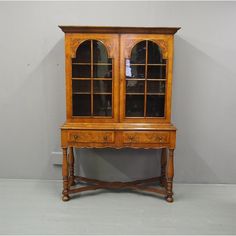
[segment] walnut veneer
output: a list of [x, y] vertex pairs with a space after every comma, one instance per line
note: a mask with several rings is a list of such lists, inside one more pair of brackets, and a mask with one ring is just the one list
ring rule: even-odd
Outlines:
[[[174, 173], [174, 165], [173, 161], [176, 138], [176, 129], [171, 123], [171, 99], [174, 34], [181, 28], [115, 27], [59, 26], [65, 34], [66, 93], [66, 121], [61, 128], [61, 144], [63, 151], [63, 166], [62, 170], [63, 180], [63, 201], [70, 200], [70, 195], [84, 191], [104, 188], [109, 189], [127, 189], [150, 192], [165, 196], [168, 203], [173, 201], [172, 185]], [[161, 176], [153, 178], [128, 182], [108, 182], [86, 178], [74, 175], [74, 155], [73, 148], [107, 148], [149, 148], [162, 149], [161, 162]], [[87, 186], [80, 187], [76, 186], [81, 182], [87, 183]], [[159, 187], [152, 184], [160, 183]]]

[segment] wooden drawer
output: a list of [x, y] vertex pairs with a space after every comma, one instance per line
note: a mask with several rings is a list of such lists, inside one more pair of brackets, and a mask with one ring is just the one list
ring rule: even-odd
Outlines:
[[123, 132], [123, 143], [130, 143], [130, 144], [134, 143], [139, 144], [137, 143], [144, 144], [153, 144], [157, 143], [160, 144], [164, 144], [169, 142], [169, 132], [145, 131], [140, 132], [138, 131], [136, 132], [132, 131], [127, 131]]
[[110, 143], [114, 142], [114, 132], [112, 131], [90, 131], [83, 130], [79, 131], [71, 131], [68, 133], [69, 137], [68, 138], [70, 142], [85, 143]]

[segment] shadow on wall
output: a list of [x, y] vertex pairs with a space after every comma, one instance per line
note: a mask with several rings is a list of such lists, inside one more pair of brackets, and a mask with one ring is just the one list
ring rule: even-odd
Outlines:
[[[226, 141], [228, 135], [223, 129], [225, 120], [224, 113], [220, 112], [227, 102], [224, 103], [225, 97], [222, 98], [219, 94], [227, 94], [222, 78], [230, 78], [232, 76], [227, 69], [215, 60], [207, 55], [204, 51], [197, 48], [182, 38], [176, 36], [175, 45], [175, 58], [174, 69], [173, 92], [173, 123], [175, 123], [178, 129], [177, 134], [177, 146], [175, 154], [175, 177], [176, 182], [187, 183], [222, 183], [227, 182], [227, 172], [223, 171], [224, 161], [222, 158], [226, 152], [225, 148], [221, 145]], [[218, 132], [222, 130], [221, 136]]]
[[[52, 151], [57, 151], [61, 149], [60, 136], [60, 126], [64, 123], [65, 119], [66, 108], [65, 85], [65, 75], [64, 42], [64, 38], [61, 38], [50, 51], [41, 64], [42, 68], [43, 83], [43, 87], [45, 96], [45, 109], [47, 113], [46, 120], [47, 127], [45, 127], [47, 143], [47, 155], [49, 159], [46, 164], [51, 167], [52, 166], [54, 167], [52, 172], [50, 178], [56, 179], [61, 178], [61, 168], [57, 168], [60, 166], [54, 165], [51, 158], [50, 159]], [[48, 169], [44, 167], [44, 175], [48, 176]]]

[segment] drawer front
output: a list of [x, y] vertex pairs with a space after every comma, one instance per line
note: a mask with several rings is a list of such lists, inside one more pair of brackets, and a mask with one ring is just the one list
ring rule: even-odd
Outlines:
[[139, 144], [137, 143], [144, 144], [154, 144], [156, 143], [161, 144], [165, 144], [169, 142], [169, 132], [159, 132], [153, 131], [155, 132], [149, 131], [139, 132], [127, 131], [125, 132], [123, 132], [123, 142], [127, 144], [130, 143], [130, 144], [134, 143]]
[[70, 142], [85, 143], [110, 143], [114, 142], [114, 132], [110, 131], [90, 131], [82, 130], [80, 131], [70, 131], [69, 134], [69, 140]]

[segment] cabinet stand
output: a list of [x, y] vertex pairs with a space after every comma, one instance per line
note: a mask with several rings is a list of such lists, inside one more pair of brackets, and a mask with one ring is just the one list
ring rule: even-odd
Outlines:
[[[173, 160], [173, 149], [169, 149], [169, 154], [167, 159], [167, 149], [162, 147], [161, 160], [161, 176], [145, 179], [126, 182], [116, 182], [101, 181], [96, 179], [92, 179], [74, 175], [74, 154], [73, 147], [69, 147], [69, 152], [67, 155], [67, 148], [63, 148], [63, 166], [62, 170], [63, 178], [63, 193], [62, 200], [66, 201], [70, 200], [70, 194], [73, 194], [91, 190], [104, 189], [116, 190], [117, 189], [128, 189], [130, 190], [147, 192], [165, 196], [167, 202], [173, 202], [173, 194], [172, 190], [173, 182], [174, 167]], [[86, 186], [78, 187], [76, 186], [81, 183], [88, 185]], [[155, 186], [158, 182], [161, 185], [157, 187], [152, 185], [155, 184]]]

